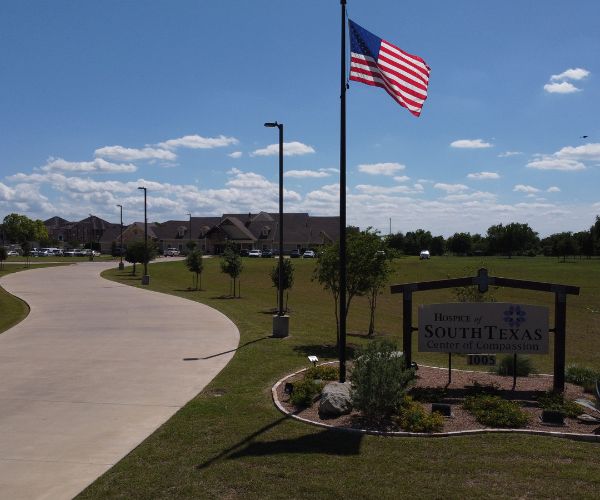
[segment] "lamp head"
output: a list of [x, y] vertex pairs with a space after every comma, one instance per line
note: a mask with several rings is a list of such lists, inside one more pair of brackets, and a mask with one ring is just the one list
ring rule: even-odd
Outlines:
[[276, 122], [267, 122], [263, 125], [266, 127], [271, 128], [277, 127], [279, 124]]
[[136, 189], [142, 190], [146, 190], [146, 187], [139, 187]]

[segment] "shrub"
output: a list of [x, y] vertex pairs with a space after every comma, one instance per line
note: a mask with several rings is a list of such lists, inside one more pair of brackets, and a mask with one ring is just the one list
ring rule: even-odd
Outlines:
[[595, 389], [595, 385], [598, 380], [600, 380], [600, 371], [574, 364], [568, 366], [565, 371], [565, 379], [567, 382], [582, 386], [586, 392], [593, 392]]
[[439, 402], [443, 400], [447, 395], [447, 391], [445, 388], [435, 387], [413, 387], [410, 391], [410, 396], [415, 400], [420, 402], [431, 403]]
[[565, 399], [563, 394], [550, 391], [541, 395], [538, 399], [538, 403], [541, 408], [545, 410], [549, 410], [560, 411], [570, 418], [574, 418], [583, 413], [582, 407], [573, 401]]
[[[516, 371], [517, 376], [524, 377], [537, 373], [537, 371], [534, 367], [532, 359], [528, 356], [520, 355], [517, 356]], [[501, 358], [497, 366], [493, 368], [493, 371], [498, 374], [504, 376], [513, 376], [514, 355], [508, 355]]]
[[517, 403], [504, 400], [498, 396], [484, 395], [468, 396], [463, 405], [465, 409], [475, 416], [478, 422], [489, 427], [500, 428], [518, 428], [523, 427], [527, 424], [529, 417], [519, 406]]
[[293, 384], [293, 390], [290, 396], [290, 402], [295, 406], [307, 406], [311, 405], [315, 398], [320, 392], [323, 386], [322, 384], [316, 383], [314, 380], [305, 378], [300, 381]]
[[390, 341], [372, 342], [359, 352], [359, 357], [355, 360], [351, 378], [351, 394], [354, 407], [360, 410], [367, 420], [376, 420], [388, 417], [398, 412], [408, 389], [415, 379], [415, 369], [406, 367], [404, 357], [397, 352], [397, 347]]
[[410, 432], [429, 433], [442, 431], [444, 421], [442, 415], [438, 413], [428, 413], [422, 405], [414, 401], [408, 395], [404, 400], [398, 419], [398, 423], [403, 430]]
[[318, 366], [314, 366], [307, 369], [304, 375], [304, 379], [319, 380], [339, 380], [339, 367], [332, 365], [320, 365]]

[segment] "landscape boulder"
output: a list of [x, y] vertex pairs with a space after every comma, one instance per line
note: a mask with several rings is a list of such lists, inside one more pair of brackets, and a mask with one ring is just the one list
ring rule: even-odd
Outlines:
[[348, 382], [343, 383], [335, 382], [330, 382], [323, 388], [319, 406], [319, 415], [322, 417], [336, 417], [350, 412], [352, 408], [350, 392], [350, 383]]

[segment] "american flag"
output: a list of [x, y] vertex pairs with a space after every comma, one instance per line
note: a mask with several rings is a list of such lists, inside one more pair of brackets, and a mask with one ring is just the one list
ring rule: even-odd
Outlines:
[[361, 82], [373, 86], [384, 88], [391, 97], [417, 117], [421, 114], [423, 104], [427, 97], [427, 89], [429, 81], [430, 69], [422, 58], [408, 53], [371, 33], [349, 19], [349, 27], [351, 50], [350, 80]]

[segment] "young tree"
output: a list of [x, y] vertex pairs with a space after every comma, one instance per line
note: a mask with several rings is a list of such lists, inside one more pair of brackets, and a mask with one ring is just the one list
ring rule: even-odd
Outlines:
[[[368, 228], [365, 232], [354, 232], [347, 234], [346, 255], [347, 259], [346, 264], [346, 317], [347, 317], [350, 305], [354, 297], [364, 295], [373, 290], [374, 284], [374, 274], [376, 251], [382, 248], [382, 244], [377, 233]], [[339, 315], [338, 311], [340, 290], [339, 283], [339, 242], [325, 248], [318, 258], [313, 277], [322, 285], [325, 290], [330, 290], [334, 299], [336, 326], [336, 339], [339, 346]], [[378, 245], [373, 244], [378, 241]]]
[[144, 241], [137, 240], [128, 244], [125, 254], [125, 260], [128, 262], [133, 264], [132, 275], [136, 275], [136, 263], [142, 264], [145, 262], [149, 262], [155, 259], [157, 254], [157, 247], [152, 243], [148, 241], [148, 252], [146, 255]]
[[[290, 259], [283, 259], [283, 277], [282, 288], [286, 293], [286, 297], [284, 310], [287, 314], [288, 308], [288, 304], [289, 294], [288, 290], [293, 287], [294, 275], [294, 268]], [[279, 289], [279, 260], [277, 265], [272, 268], [270, 275], [273, 285], [278, 293]]]
[[7, 258], [9, 256], [7, 255], [8, 253], [5, 247], [0, 247], [0, 269], [3, 269], [4, 262]]
[[29, 268], [30, 266], [31, 247], [28, 241], [25, 241], [21, 244], [22, 254], [26, 259], [26, 267]]
[[533, 231], [527, 223], [511, 223], [504, 226], [502, 224], [491, 226], [487, 231], [487, 236], [491, 253], [502, 253], [511, 258], [513, 254], [518, 254], [527, 251], [534, 251], [539, 243], [539, 239], [537, 233]]
[[202, 289], [201, 284], [201, 275], [203, 271], [203, 256], [201, 250], [196, 250], [192, 248], [187, 254], [185, 262], [186, 266], [190, 272], [195, 273], [195, 290]]
[[369, 301], [370, 315], [368, 334], [370, 336], [374, 335], [375, 325], [375, 314], [377, 303], [377, 299], [386, 285], [388, 281], [391, 270], [389, 263], [388, 252], [382, 250], [380, 242], [373, 242], [375, 243], [379, 243], [380, 250], [377, 250], [374, 255], [371, 263], [370, 276], [370, 284], [367, 296]]
[[232, 296], [236, 298], [236, 278], [238, 282], [238, 297], [241, 297], [239, 278], [243, 269], [243, 263], [239, 253], [237, 253], [233, 247], [227, 246], [221, 257], [220, 267], [223, 273], [227, 274], [231, 277], [233, 290]]

